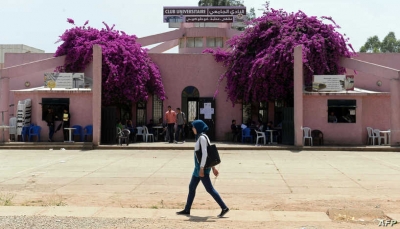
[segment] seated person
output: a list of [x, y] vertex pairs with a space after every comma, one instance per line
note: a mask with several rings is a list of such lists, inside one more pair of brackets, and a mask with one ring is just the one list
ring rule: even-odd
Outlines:
[[131, 120], [127, 120], [126, 125], [126, 130], [127, 128], [130, 132], [130, 138], [132, 139], [129, 139], [133, 141], [136, 134], [136, 133], [135, 129]]
[[116, 127], [120, 128], [121, 131], [124, 129], [122, 124], [120, 119], [119, 121], [118, 119], [116, 126]]
[[257, 126], [255, 121], [251, 121], [250, 126], [251, 129], [257, 129]]
[[149, 129], [148, 130], [149, 134], [153, 134], [154, 133], [154, 129], [153, 128], [154, 124], [153, 119], [150, 119], [149, 123], [145, 126]]
[[264, 123], [260, 122], [259, 123], [257, 128], [257, 132], [258, 131], [264, 132]]
[[265, 131], [266, 136], [267, 140], [267, 142], [270, 142], [270, 136], [271, 132], [266, 130], [271, 130], [275, 129], [273, 127], [273, 122], [271, 121], [269, 121], [266, 126], [264, 131]]
[[331, 112], [329, 116], [328, 117], [328, 122], [331, 123], [337, 123], [337, 118], [334, 113], [335, 112]]
[[158, 125], [163, 127], [162, 131], [159, 132], [160, 137], [161, 136], [165, 136], [164, 139], [166, 141], [170, 140], [169, 139], [168, 131], [167, 128], [167, 124], [163, 122], [163, 118], [160, 118], [159, 121]]
[[239, 137], [241, 132], [241, 128], [240, 127], [236, 125], [236, 120], [232, 120], [231, 128], [232, 134], [233, 136], [232, 141], [239, 141]]

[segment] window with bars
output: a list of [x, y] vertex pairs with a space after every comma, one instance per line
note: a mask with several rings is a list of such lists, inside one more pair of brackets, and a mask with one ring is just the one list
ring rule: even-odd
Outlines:
[[260, 102], [259, 107], [259, 119], [258, 121], [262, 123], [267, 123], [268, 121], [268, 102]]
[[159, 123], [160, 118], [163, 119], [163, 101], [157, 96], [153, 96], [153, 117], [154, 123]]
[[242, 123], [247, 123], [250, 119], [251, 121], [251, 104], [242, 104]]
[[137, 102], [136, 105], [136, 126], [142, 126], [146, 124], [146, 102]]
[[186, 46], [189, 48], [199, 48], [203, 47], [203, 38], [201, 37], [188, 37], [187, 40]]
[[223, 45], [223, 38], [221, 37], [207, 37], [206, 40], [207, 47], [221, 47], [222, 49]]

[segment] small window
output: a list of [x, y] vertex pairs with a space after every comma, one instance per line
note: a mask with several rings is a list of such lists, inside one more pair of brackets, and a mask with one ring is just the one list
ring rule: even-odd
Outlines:
[[179, 48], [184, 48], [184, 38], [180, 38], [179, 41]]
[[242, 104], [242, 123], [244, 123], [244, 124], [249, 122], [250, 120], [251, 122], [252, 108], [251, 104]]
[[160, 119], [163, 119], [163, 102], [158, 96], [154, 95], [153, 96], [153, 118], [154, 122], [157, 122], [157, 124]]
[[52, 109], [55, 115], [56, 116], [55, 121], [62, 121], [61, 116], [62, 118], [63, 110], [65, 109], [69, 110], [70, 99], [68, 98], [42, 98], [42, 120], [46, 120], [46, 117], [49, 109]]
[[331, 123], [356, 123], [356, 100], [328, 100], [328, 122]]
[[188, 37], [186, 40], [186, 47], [191, 48], [195, 47], [195, 39], [192, 37]]
[[205, 23], [203, 22], [201, 23], [193, 23], [194, 25], [194, 27], [205, 27]]
[[223, 47], [223, 38], [221, 37], [209, 37], [206, 39], [207, 47]]
[[136, 125], [138, 126], [142, 126], [146, 124], [146, 102], [137, 102], [136, 105]]
[[201, 37], [188, 37], [187, 40], [187, 47], [190, 48], [199, 48], [203, 47], [203, 38]]
[[196, 48], [200, 48], [203, 47], [203, 38], [201, 37], [196, 37], [195, 40], [195, 46]]
[[258, 121], [262, 123], [267, 123], [268, 121], [268, 102], [260, 102], [259, 109], [259, 119]]

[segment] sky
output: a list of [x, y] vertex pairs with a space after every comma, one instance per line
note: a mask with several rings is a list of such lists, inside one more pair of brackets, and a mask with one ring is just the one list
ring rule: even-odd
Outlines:
[[[22, 44], [43, 50], [47, 53], [54, 53], [61, 43], [55, 43], [65, 30], [69, 29], [74, 26], [66, 22], [68, 18], [74, 19], [76, 25], [81, 26], [89, 19], [89, 26], [100, 29], [104, 28], [103, 21], [110, 26], [114, 24], [116, 29], [138, 37], [143, 37], [175, 30], [168, 28], [168, 23], [163, 23], [163, 15], [162, 11], [164, 6], [197, 6], [198, 0], [148, 0], [142, 1], [134, 0], [12, 0], [0, 0], [0, 19], [1, 25], [0, 44]], [[282, 9], [288, 12], [296, 12], [300, 10], [310, 16], [331, 16], [336, 23], [342, 27], [337, 31], [345, 35], [356, 51], [366, 42], [367, 38], [376, 35], [382, 40], [392, 30], [400, 40], [400, 26], [397, 25], [399, 18], [400, 1], [394, 0], [270, 0], [270, 7], [276, 9]], [[256, 11], [256, 16], [261, 16], [265, 0], [243, 0], [248, 12], [253, 6]], [[167, 52], [177, 52], [177, 47]]]

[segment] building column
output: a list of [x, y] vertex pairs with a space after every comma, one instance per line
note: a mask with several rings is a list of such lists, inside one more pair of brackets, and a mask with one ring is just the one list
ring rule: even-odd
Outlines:
[[97, 146], [100, 145], [101, 137], [101, 112], [102, 104], [101, 106], [102, 97], [101, 99], [102, 91], [102, 51], [101, 46], [97, 45], [93, 45], [93, 77], [92, 94], [92, 98], [93, 106], [92, 104], [93, 126], [93, 145]]
[[303, 86], [304, 82], [303, 71], [302, 48], [302, 46], [301, 45], [294, 47], [294, 146], [303, 146], [303, 132], [302, 128], [303, 124]]
[[[2, 75], [2, 73], [0, 69], [0, 84], [1, 88], [0, 93], [0, 125], [3, 125], [8, 126], [9, 124], [9, 90], [9, 78]], [[9, 140], [9, 130], [7, 129], [1, 129], [0, 136], [1, 142], [4, 142]]]
[[391, 79], [390, 82], [390, 89], [391, 109], [391, 135], [389, 144], [394, 146], [398, 146], [400, 143], [400, 80], [396, 79]]

